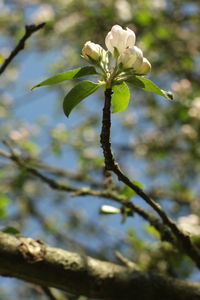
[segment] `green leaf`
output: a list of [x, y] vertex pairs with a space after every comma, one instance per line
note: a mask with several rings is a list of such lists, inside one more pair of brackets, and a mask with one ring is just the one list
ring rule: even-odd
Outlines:
[[2, 231], [2, 232], [15, 235], [15, 234], [19, 234], [20, 233], [19, 230], [16, 229], [16, 228], [9, 226], [7, 227], [5, 227]]
[[145, 227], [144, 228], [147, 233], [153, 237], [158, 238], [160, 237], [160, 235], [158, 231], [157, 232], [156, 228], [148, 224], [143, 226]]
[[138, 251], [144, 250], [145, 246], [145, 244], [144, 240], [141, 239], [137, 237], [135, 230], [131, 227], [132, 228], [128, 228], [127, 232], [128, 236], [129, 239], [131, 244], [137, 252]]
[[[129, 199], [135, 194], [134, 190], [129, 187], [130, 186], [124, 185], [124, 187], [123, 187], [121, 192], [119, 193]], [[131, 180], [132, 182], [133, 183], [140, 188], [144, 187], [142, 186], [144, 185], [140, 182], [135, 180]]]
[[7, 205], [8, 205], [10, 200], [5, 196], [4, 195], [0, 195], [0, 218], [2, 218], [6, 216], [7, 214], [7, 209], [6, 211]]
[[66, 116], [68, 117], [73, 108], [85, 98], [87, 97], [96, 91], [101, 84], [99, 84], [86, 80], [84, 81], [82, 81], [79, 83], [69, 91], [69, 93], [65, 96], [63, 104], [63, 109]]
[[113, 86], [112, 91], [113, 92], [111, 101], [112, 107], [112, 112], [115, 113], [124, 111], [127, 107], [129, 102], [130, 96], [130, 92], [128, 87], [126, 83], [124, 81], [123, 83], [116, 85]]
[[167, 91], [165, 91], [161, 89], [150, 80], [144, 77], [138, 76], [134, 75], [136, 76], [132, 76], [127, 79], [126, 82], [130, 83], [137, 87], [151, 92], [156, 94], [160, 95], [169, 100], [173, 100], [173, 96], [171, 92]]
[[79, 68], [72, 70], [66, 72], [60, 73], [51, 77], [50, 77], [47, 79], [32, 87], [31, 90], [32, 90], [37, 87], [46, 86], [50, 86], [59, 83], [63, 81], [81, 77], [89, 75], [97, 74], [97, 73], [94, 67], [90, 66], [86, 66], [86, 67]]
[[1, 65], [4, 61], [3, 55], [0, 53], [0, 63]]
[[128, 217], [133, 216], [133, 212], [131, 208], [125, 207], [124, 206], [122, 212], [122, 216], [121, 223], [124, 224], [125, 223]]
[[39, 149], [38, 144], [35, 143], [29, 140], [25, 140], [21, 142], [20, 145], [23, 149], [30, 152], [34, 154], [35, 152], [35, 154], [39, 152]]
[[114, 53], [113, 54], [114, 58], [118, 58], [120, 54], [118, 49], [115, 47], [114, 48]]

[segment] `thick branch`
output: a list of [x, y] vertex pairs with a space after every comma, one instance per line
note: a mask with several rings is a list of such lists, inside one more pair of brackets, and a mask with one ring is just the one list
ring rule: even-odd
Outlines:
[[198, 248], [193, 244], [189, 236], [183, 233], [178, 227], [173, 220], [170, 219], [164, 211], [159, 204], [152, 199], [139, 187], [132, 182], [121, 170], [116, 162], [113, 154], [111, 148], [110, 136], [111, 120], [111, 101], [112, 89], [106, 89], [105, 94], [105, 102], [103, 110], [102, 129], [100, 137], [100, 141], [103, 149], [105, 164], [105, 169], [112, 171], [117, 175], [118, 179], [127, 185], [156, 211], [162, 220], [165, 225], [172, 231], [181, 247], [185, 252], [189, 256], [190, 256], [195, 263], [200, 269], [200, 252]]
[[24, 49], [26, 40], [35, 32], [44, 27], [45, 23], [42, 23], [38, 25], [28, 25], [25, 27], [25, 31], [24, 35], [20, 40], [17, 45], [12, 51], [8, 57], [4, 62], [0, 68], [0, 75], [2, 74], [10, 63], [19, 52]]
[[4, 276], [14, 277], [38, 284], [42, 286], [54, 287], [76, 295], [84, 295], [101, 299], [134, 299], [153, 300], [157, 299], [162, 300], [196, 300], [200, 299], [200, 285], [196, 283], [189, 283], [182, 281], [151, 273], [147, 273], [136, 271], [111, 263], [94, 259], [93, 258], [51, 247], [40, 242], [28, 238], [0, 233], [0, 274]]

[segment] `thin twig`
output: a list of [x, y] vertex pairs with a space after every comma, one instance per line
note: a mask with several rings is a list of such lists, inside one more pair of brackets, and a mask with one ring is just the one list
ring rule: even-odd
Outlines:
[[100, 182], [98, 182], [91, 177], [87, 174], [86, 174], [82, 171], [73, 172], [73, 171], [57, 167], [57, 166], [52, 165], [41, 162], [36, 160], [37, 161], [32, 161], [32, 163], [35, 168], [44, 170], [50, 173], [50, 174], [64, 177], [68, 177], [71, 180], [79, 182], [81, 181], [82, 182], [88, 183], [93, 187], [97, 187], [102, 188], [103, 186], [104, 185]]
[[176, 242], [173, 235], [169, 229], [157, 218], [153, 215], [146, 211], [142, 208], [128, 201], [128, 199], [112, 190], [93, 190], [87, 187], [80, 188], [71, 186], [61, 183], [60, 183], [55, 180], [44, 175], [37, 170], [33, 168], [28, 166], [26, 162], [19, 156], [8, 141], [3, 142], [9, 147], [11, 154], [1, 149], [0, 150], [0, 156], [2, 156], [13, 161], [15, 163], [20, 167], [24, 169], [28, 172], [41, 180], [47, 184], [53, 189], [57, 190], [64, 191], [71, 193], [71, 196], [93, 196], [112, 200], [122, 205], [122, 209], [126, 207], [130, 208], [134, 212], [138, 214], [144, 219], [148, 221], [151, 225], [155, 227], [160, 234], [161, 235], [161, 239], [170, 242], [173, 246]]
[[115, 255], [117, 259], [121, 262], [127, 267], [130, 269], [135, 270], [141, 270], [137, 264], [136, 264], [132, 261], [125, 257], [121, 252], [117, 251], [115, 251]]
[[130, 180], [122, 171], [118, 165], [112, 152], [111, 147], [110, 135], [111, 123], [111, 103], [112, 89], [106, 89], [105, 94], [105, 101], [103, 111], [102, 128], [100, 138], [100, 140], [103, 151], [105, 163], [105, 169], [112, 171], [117, 175], [118, 179], [128, 186], [147, 203], [154, 209], [160, 217], [165, 225], [172, 231], [181, 247], [189, 257], [190, 256], [196, 264], [200, 269], [200, 252], [198, 248], [194, 245], [189, 236], [181, 231], [178, 227], [173, 220], [170, 219], [164, 211], [159, 204], [152, 199], [139, 187]]
[[4, 72], [7, 67], [18, 53], [22, 50], [24, 49], [26, 40], [35, 32], [39, 30], [44, 27], [45, 23], [42, 23], [38, 25], [33, 25], [35, 24], [25, 26], [25, 32], [23, 36], [20, 40], [17, 45], [12, 51], [8, 57], [6, 58], [4, 62], [0, 68], [0, 75]]
[[54, 294], [51, 289], [51, 288], [43, 286], [41, 286], [41, 288], [45, 295], [51, 300], [58, 300], [58, 299]]
[[183, 248], [183, 245], [179, 244], [174, 237], [170, 229], [157, 218], [153, 215], [146, 211], [140, 207], [132, 203], [126, 198], [111, 190], [93, 190], [88, 187], [79, 188], [64, 184], [57, 181], [44, 175], [36, 169], [27, 165], [27, 162], [24, 161], [23, 158], [18, 155], [15, 150], [12, 146], [9, 141], [4, 141], [4, 143], [9, 149], [11, 153], [6, 152], [0, 148], [0, 156], [2, 156], [12, 160], [14, 162], [20, 167], [24, 169], [28, 172], [41, 180], [47, 184], [53, 189], [61, 191], [65, 191], [72, 194], [70, 195], [74, 197], [77, 196], [92, 196], [99, 197], [112, 200], [122, 205], [122, 210], [126, 207], [130, 209], [138, 214], [143, 218], [149, 222], [160, 234], [162, 240], [167, 241], [181, 249]]

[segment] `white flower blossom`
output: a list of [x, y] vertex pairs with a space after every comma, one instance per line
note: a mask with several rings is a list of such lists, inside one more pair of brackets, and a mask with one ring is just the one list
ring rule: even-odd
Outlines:
[[118, 25], [114, 25], [111, 30], [107, 35], [105, 39], [105, 42], [106, 46], [111, 53], [114, 54], [115, 47], [118, 51], [120, 55], [125, 49], [126, 49], [134, 46], [135, 42], [135, 33], [127, 27], [126, 30], [122, 29], [122, 27]]
[[186, 232], [187, 232], [192, 235], [199, 235], [200, 233], [200, 220], [198, 216], [194, 214], [189, 214], [191, 215], [180, 217], [178, 220], [178, 224], [181, 229]]
[[[120, 25], [114, 25], [111, 30], [107, 35], [105, 39], [105, 43], [108, 49], [106, 52], [101, 46], [90, 41], [86, 42], [82, 50], [82, 57], [90, 63], [94, 64], [101, 68], [101, 70], [104, 70], [104, 74], [111, 74], [109, 69], [108, 50], [116, 59], [114, 68], [113, 73], [115, 76], [123, 73], [124, 78], [126, 78], [126, 72], [128, 77], [131, 72], [137, 75], [146, 75], [151, 69], [151, 65], [147, 58], [143, 57], [143, 53], [141, 49], [135, 46], [135, 33], [127, 27], [125, 31]], [[114, 75], [111, 75], [112, 80]]]

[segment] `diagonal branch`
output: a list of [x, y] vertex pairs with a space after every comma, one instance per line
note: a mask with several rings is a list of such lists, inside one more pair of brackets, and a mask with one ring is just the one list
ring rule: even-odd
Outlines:
[[8, 57], [9, 58], [6, 58], [4, 62], [0, 68], [0, 75], [4, 72], [7, 67], [18, 53], [22, 50], [24, 49], [26, 40], [35, 32], [39, 30], [44, 27], [45, 23], [42, 23], [38, 25], [33, 25], [35, 24], [25, 26], [25, 32], [23, 36], [20, 40], [16, 46], [12, 51]]
[[105, 299], [123, 299], [130, 300], [134, 299], [153, 300], [157, 299], [164, 300], [196, 300], [200, 298], [200, 285], [197, 283], [189, 283], [153, 273], [147, 273], [135, 270], [108, 262], [99, 260], [86, 256], [51, 247], [39, 241], [17, 235], [11, 235], [0, 232], [0, 275], [5, 276], [14, 277], [48, 287], [54, 287], [66, 291], [75, 295], [84, 295], [92, 298]]
[[102, 129], [100, 137], [100, 140], [104, 155], [105, 165], [106, 170], [112, 171], [117, 175], [118, 179], [124, 183], [128, 186], [147, 203], [154, 209], [160, 217], [165, 225], [170, 229], [176, 238], [178, 243], [188, 256], [191, 257], [198, 267], [200, 268], [200, 252], [198, 248], [194, 245], [189, 236], [181, 231], [178, 227], [173, 220], [170, 219], [164, 211], [159, 204], [152, 199], [139, 187], [132, 182], [122, 171], [115, 160], [114, 156], [111, 149], [110, 135], [111, 123], [111, 101], [112, 89], [106, 89], [105, 94], [105, 101], [103, 110]]
[[53, 189], [66, 192], [71, 193], [71, 196], [92, 196], [99, 197], [112, 200], [122, 205], [121, 209], [122, 211], [126, 207], [130, 209], [135, 212], [150, 223], [154, 227], [155, 227], [160, 234], [162, 240], [170, 242], [172, 245], [176, 245], [178, 248], [182, 248], [177, 242], [172, 233], [171, 230], [156, 217], [152, 214], [146, 211], [142, 208], [132, 203], [126, 198], [124, 196], [120, 195], [114, 191], [105, 189], [103, 190], [96, 190], [85, 187], [80, 188], [69, 185], [64, 184], [57, 181], [43, 174], [39, 171], [33, 167], [29, 167], [25, 161], [17, 154], [8, 141], [3, 142], [9, 147], [11, 154], [1, 149], [0, 150], [0, 155], [13, 161], [20, 167], [26, 170], [28, 173], [33, 175], [38, 178], [49, 186]]

